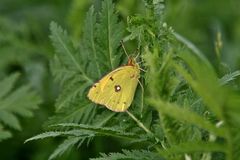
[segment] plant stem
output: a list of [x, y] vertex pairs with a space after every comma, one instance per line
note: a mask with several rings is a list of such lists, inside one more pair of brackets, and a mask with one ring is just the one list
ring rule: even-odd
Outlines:
[[[155, 138], [156, 142], [156, 144], [161, 141], [147, 128], [140, 120], [139, 120], [130, 112], [128, 110], [126, 111], [128, 114], [138, 125], [140, 127], [147, 133], [151, 135]], [[155, 146], [155, 148], [159, 153], [161, 150], [159, 147]], [[161, 146], [165, 149], [166, 149], [164, 145], [161, 143]]]
[[140, 127], [149, 134], [152, 134], [153, 136], [153, 134], [149, 129], [145, 127], [143, 123], [137, 119], [134, 115], [127, 110], [126, 112], [128, 113], [128, 114], [139, 126]]

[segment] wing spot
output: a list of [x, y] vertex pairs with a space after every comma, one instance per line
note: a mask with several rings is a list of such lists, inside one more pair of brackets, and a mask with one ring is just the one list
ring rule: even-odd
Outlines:
[[131, 79], [135, 77], [135, 74], [132, 74], [130, 77]]
[[111, 76], [110, 79], [112, 82], [114, 80]]
[[123, 102], [124, 105], [126, 105], [126, 102]]
[[115, 85], [114, 88], [115, 88], [115, 92], [119, 92], [121, 90], [121, 86], [119, 85]]

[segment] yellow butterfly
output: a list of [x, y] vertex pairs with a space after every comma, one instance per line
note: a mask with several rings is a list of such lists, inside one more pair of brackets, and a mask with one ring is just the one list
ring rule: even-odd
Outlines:
[[116, 69], [106, 75], [92, 86], [89, 91], [88, 96], [89, 99], [95, 103], [100, 104], [105, 106], [109, 109], [116, 112], [123, 112], [127, 110], [131, 104], [133, 100], [135, 92], [136, 89], [139, 81], [140, 75], [140, 68], [138, 64], [135, 59], [131, 58], [130, 57], [127, 64]]

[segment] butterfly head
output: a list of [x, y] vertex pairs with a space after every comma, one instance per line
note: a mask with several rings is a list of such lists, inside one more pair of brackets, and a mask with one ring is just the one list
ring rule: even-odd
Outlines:
[[138, 63], [137, 63], [135, 58], [131, 57], [128, 59], [128, 61], [127, 65], [130, 66], [137, 67], [135, 68], [140, 68]]

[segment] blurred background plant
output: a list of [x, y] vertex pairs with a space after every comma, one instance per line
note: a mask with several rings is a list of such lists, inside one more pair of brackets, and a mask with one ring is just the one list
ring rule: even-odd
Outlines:
[[[62, 138], [48, 139], [23, 144], [26, 139], [41, 132], [42, 126], [46, 120], [54, 115], [54, 106], [55, 100], [60, 92], [59, 84], [54, 82], [50, 69], [49, 63], [53, 58], [54, 52], [49, 36], [50, 35], [49, 26], [50, 22], [54, 21], [67, 30], [74, 45], [78, 46], [84, 34], [84, 21], [90, 6], [93, 5], [96, 13], [101, 11], [102, 0], [71, 0], [73, 1], [61, 0], [56, 1], [38, 0], [31, 1], [25, 0], [20, 1], [14, 0], [1, 0], [0, 5], [0, 79], [3, 86], [9, 85], [13, 89], [11, 93], [17, 92], [20, 87], [27, 85], [30, 89], [26, 89], [26, 95], [35, 95], [39, 98], [27, 99], [26, 101], [32, 102], [31, 106], [34, 110], [31, 118], [16, 116], [21, 125], [21, 131], [18, 131], [18, 127], [9, 125], [0, 118], [1, 122], [0, 131], [6, 130], [11, 132], [12, 137], [7, 137], [0, 142], [0, 147], [1, 159], [25, 159], [38, 160], [47, 159], [62, 141]], [[172, 27], [175, 32], [180, 34], [177, 39], [184, 42], [188, 45], [195, 44], [198, 48], [209, 60], [213, 65], [219, 78], [240, 68], [240, 13], [238, 9], [240, 6], [240, 2], [236, 0], [200, 0], [186, 0], [180, 1], [166, 0], [164, 4], [165, 9], [163, 15], [159, 15], [159, 20]], [[81, 145], [80, 149], [73, 148], [70, 154], [65, 154], [57, 159], [86, 159], [99, 156], [99, 152], [120, 152], [122, 148], [131, 149], [138, 149], [142, 146], [128, 146], [119, 139], [107, 137], [97, 137], [87, 145]], [[125, 28], [143, 23], [139, 20], [129, 19], [129, 16], [146, 14], [146, 3], [152, 1], [127, 0], [115, 0], [116, 9], [123, 26], [124, 36], [128, 33]], [[133, 51], [139, 43], [135, 41], [130, 41], [126, 43], [128, 50]], [[7, 90], [6, 93], [1, 89], [3, 100], [0, 100], [0, 110], [5, 99], [12, 96]], [[229, 84], [239, 92], [239, 78], [234, 81]], [[151, 48], [143, 48], [145, 52], [152, 52]], [[16, 103], [15, 108], [20, 107], [21, 103], [12, 101]], [[148, 60], [151, 65], [151, 57], [145, 57], [146, 61]], [[147, 45], [147, 42], [141, 42], [141, 46]], [[52, 119], [44, 124], [48, 126]], [[137, 40], [147, 40], [141, 37]], [[150, 89], [149, 93], [156, 92]], [[168, 96], [168, 92], [165, 96], [164, 101]], [[34, 109], [36, 105], [38, 105], [38, 109]], [[177, 47], [182, 48], [182, 46], [175, 45]], [[127, 28], [131, 31], [134, 28]], [[161, 43], [167, 44], [163, 40]], [[7, 79], [8, 83], [3, 82]], [[150, 87], [155, 88], [154, 84]], [[159, 1], [153, 1], [155, 4]], [[128, 40], [129, 36], [124, 38]], [[189, 40], [187, 42], [183, 37]], [[193, 96], [192, 100], [197, 98]], [[53, 33], [55, 29], [51, 29]], [[13, 81], [17, 81], [15, 85]], [[159, 101], [155, 103], [163, 103]], [[191, 103], [187, 101], [184, 103]], [[174, 124], [167, 124], [171, 126]]]

